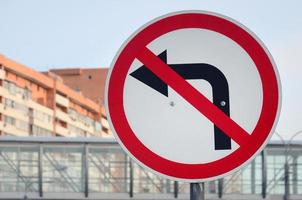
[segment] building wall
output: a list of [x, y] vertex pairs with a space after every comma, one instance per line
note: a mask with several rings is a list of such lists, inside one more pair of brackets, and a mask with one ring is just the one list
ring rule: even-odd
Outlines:
[[5, 135], [28, 136], [28, 135], [39, 136], [61, 136], [65, 137], [84, 136], [111, 136], [106, 132], [102, 131], [101, 118], [102, 120], [102, 106], [87, 98], [82, 94], [76, 92], [63, 83], [61, 78], [53, 74], [46, 75], [35, 71], [23, 65], [17, 63], [3, 56], [0, 56], [0, 134]]
[[101, 116], [102, 132], [107, 135], [112, 135], [106, 115], [104, 108], [104, 101], [105, 87], [106, 77], [109, 69], [99, 68], [86, 69], [78, 68], [74, 68], [72, 69], [52, 69], [48, 72], [58, 75], [64, 83], [75, 91], [82, 94], [87, 97], [91, 99], [96, 103], [102, 107]]
[[62, 78], [64, 83], [74, 90], [81, 93], [85, 96], [91, 99], [95, 102], [101, 105], [104, 104], [104, 94], [105, 82], [108, 69], [99, 68], [87, 69], [75, 68], [73, 69], [53, 69], [49, 71], [55, 74], [56, 74]]

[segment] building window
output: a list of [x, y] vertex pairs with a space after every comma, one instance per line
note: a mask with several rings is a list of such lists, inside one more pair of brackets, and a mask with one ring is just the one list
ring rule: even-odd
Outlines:
[[31, 99], [31, 91], [27, 89], [22, 89], [21, 87], [21, 91], [22, 97], [23, 99], [27, 100]]
[[35, 136], [51, 136], [52, 134], [52, 132], [46, 129], [33, 125], [33, 129], [32, 129], [34, 137]]
[[88, 126], [92, 126], [94, 123], [94, 121], [90, 118], [86, 116], [85, 115], [83, 121], [84, 119], [84, 125]]
[[29, 111], [28, 107], [21, 104], [15, 103], [15, 109], [19, 111], [17, 112], [19, 112], [26, 116], [28, 115]]
[[6, 108], [11, 108], [15, 109], [20, 113], [21, 113], [26, 116], [28, 115], [28, 109], [29, 111], [28, 107], [21, 104], [17, 103], [14, 101], [10, 99], [6, 98], [5, 99], [5, 103], [4, 101], [5, 107]]
[[15, 118], [8, 116], [5, 115], [4, 118], [4, 123], [6, 124], [15, 125], [16, 121]]
[[69, 109], [68, 112], [69, 115], [72, 120], [75, 121], [77, 120], [77, 114], [75, 110], [71, 109]]
[[21, 94], [22, 98], [26, 100], [31, 99], [31, 95], [32, 95], [30, 90], [28, 89], [26, 89], [16, 86], [16, 84], [12, 82], [8, 81], [4, 81], [3, 87], [8, 90], [10, 94], [15, 95], [19, 94], [20, 96]]
[[81, 91], [80, 87], [76, 86], [78, 87], [75, 87], [75, 91], [77, 92], [81, 92]]
[[93, 126], [94, 124], [94, 120], [89, 117], [86, 116], [79, 113], [73, 109], [68, 109], [68, 113], [70, 117], [73, 121], [79, 121], [85, 125], [86, 126]]
[[97, 132], [101, 132], [102, 128], [102, 126], [100, 122], [96, 121], [95, 122], [95, 131]]
[[34, 118], [40, 121], [45, 122], [51, 123], [52, 119], [53, 118], [49, 115], [43, 112], [36, 110], [34, 110]]
[[24, 131], [28, 131], [29, 129], [29, 123], [26, 122], [21, 120], [16, 120], [15, 125], [16, 123], [16, 128]]
[[5, 108], [14, 108], [15, 106], [15, 102], [12, 100], [5, 98], [5, 102], [4, 105], [5, 103]]
[[84, 136], [82, 137], [86, 136], [86, 131], [84, 131], [84, 130], [69, 124], [68, 127], [68, 128], [70, 132], [70, 134], [78, 136]]
[[16, 93], [16, 87], [14, 83], [8, 81], [4, 81], [4, 85], [3, 83], [4, 88], [8, 90], [10, 94], [11, 94], [15, 95]]

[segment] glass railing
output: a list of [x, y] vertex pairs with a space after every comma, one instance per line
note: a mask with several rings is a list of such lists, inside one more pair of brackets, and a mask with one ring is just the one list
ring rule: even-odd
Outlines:
[[[32, 141], [26, 139], [9, 137], [8, 141], [0, 138], [0, 199], [5, 194], [25, 195], [34, 193], [38, 197], [46, 197], [50, 194], [56, 194], [69, 193], [81, 195], [85, 197], [112, 193], [128, 196], [140, 194], [161, 195], [168, 195], [171, 199], [176, 198], [180, 195], [188, 195], [189, 191], [189, 183], [176, 182], [165, 179], [144, 169], [133, 162], [124, 153], [116, 142], [112, 140], [103, 140], [91, 138], [54, 140], [49, 138], [37, 138]], [[259, 196], [280, 195], [284, 194], [284, 175], [285, 153], [282, 145], [275, 145], [271, 144], [265, 149], [266, 153], [258, 155], [252, 162], [241, 170], [221, 180], [222, 187], [219, 187], [218, 181], [212, 181], [205, 183], [205, 190], [207, 195], [257, 195]], [[297, 145], [290, 151], [289, 167], [289, 183], [290, 193], [294, 195], [302, 195], [302, 145]]]

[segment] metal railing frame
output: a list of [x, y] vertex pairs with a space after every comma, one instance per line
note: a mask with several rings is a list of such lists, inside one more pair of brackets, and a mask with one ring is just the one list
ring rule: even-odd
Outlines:
[[[114, 139], [86, 138], [53, 138], [37, 137], [33, 138], [29, 137], [23, 138], [12, 137], [8, 136], [9, 137], [0, 137], [0, 145], [9, 145], [7, 146], [16, 145], [16, 146], [23, 145], [36, 145], [38, 148], [38, 190], [39, 197], [44, 198], [43, 183], [43, 163], [42, 161], [45, 154], [43, 145], [55, 144], [62, 145], [66, 144], [71, 145], [75, 145], [83, 148], [83, 155], [82, 162], [84, 171], [83, 172], [83, 177], [84, 183], [83, 192], [85, 197], [88, 198], [90, 193], [89, 192], [89, 172], [88, 168], [89, 156], [89, 148], [100, 145], [115, 145], [119, 148], [116, 141]], [[267, 198], [267, 192], [268, 188], [267, 178], [266, 149], [261, 154], [262, 183], [262, 190], [261, 192], [262, 198]], [[129, 169], [129, 189], [128, 194], [130, 198], [133, 198], [135, 194], [134, 195], [133, 164], [130, 159], [126, 159], [126, 165], [128, 161]], [[223, 195], [224, 188], [227, 188], [226, 183], [222, 178], [218, 182], [218, 198], [222, 198], [224, 194]], [[171, 194], [171, 197], [175, 198], [179, 198], [179, 186], [178, 182], [174, 182], [174, 190]], [[280, 142], [270, 143], [270, 146], [281, 146]], [[298, 145], [302, 150], [302, 143], [298, 143], [294, 145]], [[292, 140], [290, 144], [293, 144]], [[289, 159], [286, 157], [286, 161]], [[151, 181], [152, 184], [156, 184]]]

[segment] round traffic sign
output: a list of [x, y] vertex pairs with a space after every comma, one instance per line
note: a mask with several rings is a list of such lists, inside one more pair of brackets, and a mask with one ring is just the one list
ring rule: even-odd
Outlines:
[[108, 118], [115, 137], [126, 152], [140, 164], [158, 173], [173, 179], [192, 182], [216, 179], [239, 169], [261, 151], [271, 136], [279, 115], [281, 102], [280, 82], [277, 70], [273, 60], [268, 51], [260, 40], [244, 26], [233, 20], [217, 14], [199, 11], [188, 11], [170, 14], [156, 19], [142, 27], [129, 38], [120, 49], [111, 65], [106, 84], [106, 109]]

